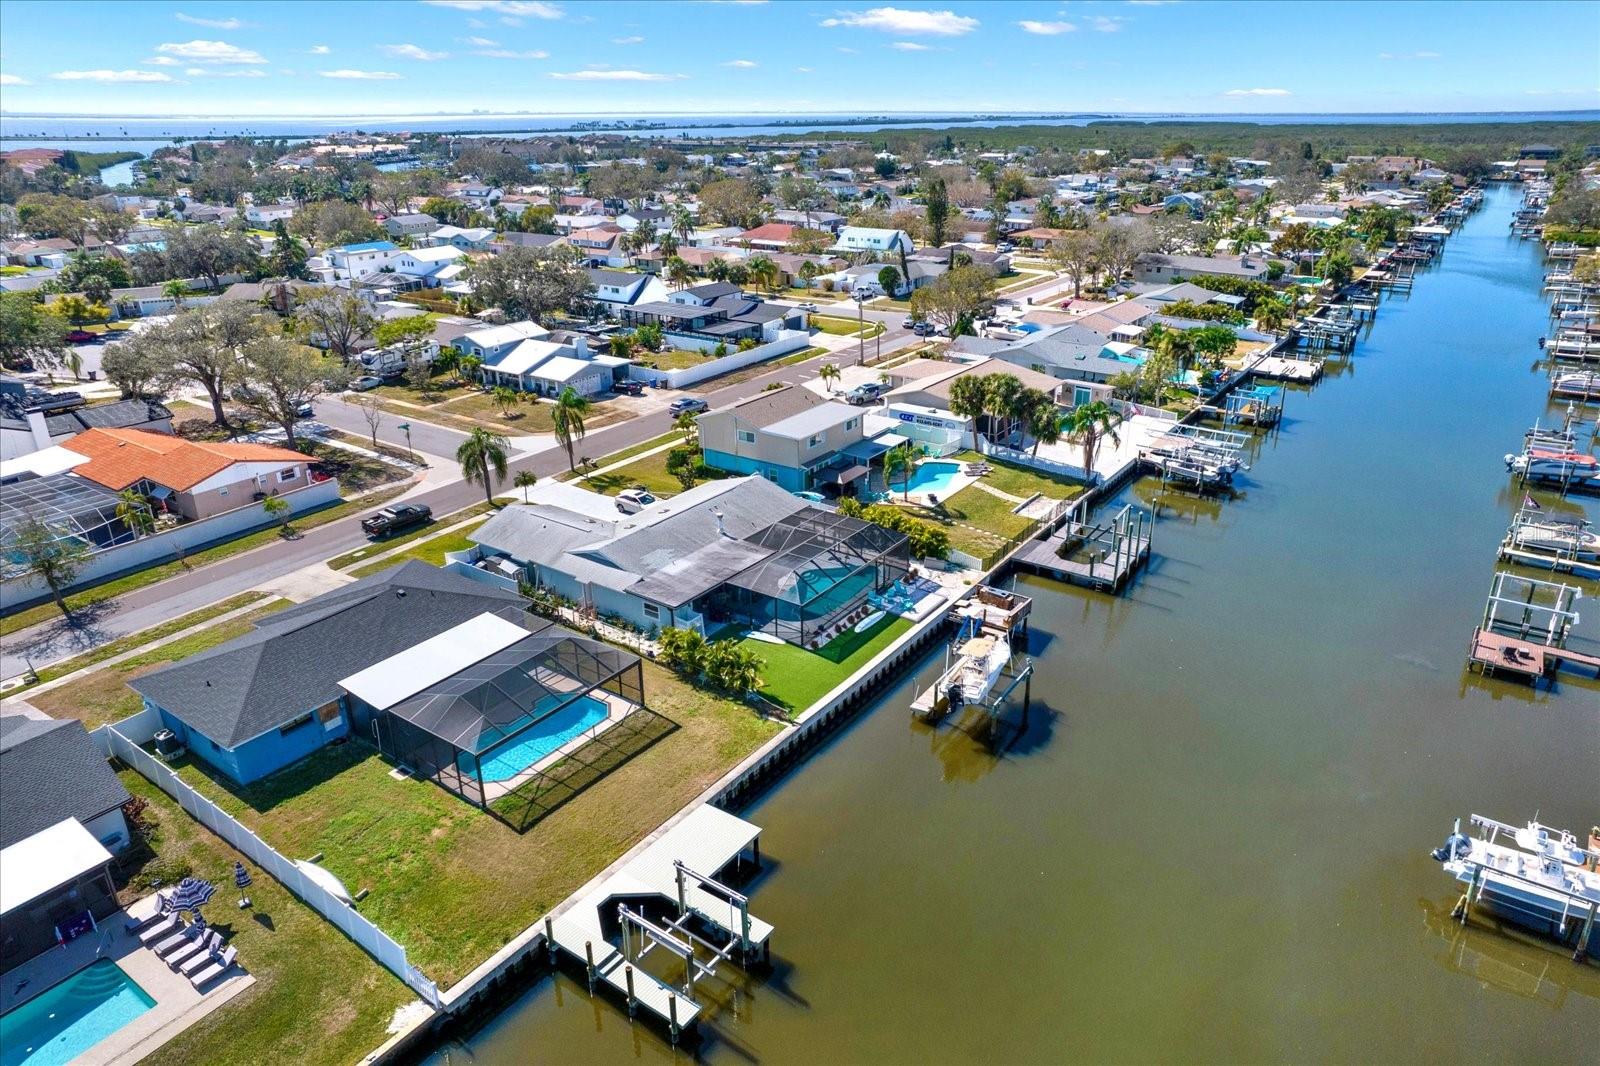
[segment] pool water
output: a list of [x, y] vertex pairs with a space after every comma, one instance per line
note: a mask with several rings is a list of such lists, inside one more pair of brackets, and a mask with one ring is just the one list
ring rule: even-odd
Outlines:
[[[479, 766], [484, 783], [505, 781], [514, 777], [585, 731], [605, 720], [608, 714], [607, 704], [594, 697], [583, 696], [503, 744], [489, 749], [479, 756]], [[458, 761], [463, 772], [471, 773], [471, 754], [462, 754]]]
[[0, 1066], [57, 1066], [71, 1061], [155, 1006], [155, 1001], [116, 964], [103, 958], [0, 1017]]
[[[942, 495], [948, 493], [951, 485], [961, 469], [959, 463], [944, 461], [924, 461], [916, 467], [904, 491], [913, 492], [931, 492]], [[896, 478], [895, 488], [901, 488]]]

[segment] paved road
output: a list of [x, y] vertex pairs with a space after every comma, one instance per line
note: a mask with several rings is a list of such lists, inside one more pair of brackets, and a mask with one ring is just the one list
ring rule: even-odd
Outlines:
[[[379, 441], [403, 449], [407, 447], [407, 433], [398, 427], [407, 422], [410, 426], [410, 446], [416, 450], [435, 456], [452, 457], [467, 434], [424, 421], [417, 417], [407, 418], [384, 411], [376, 433]], [[314, 404], [315, 418], [325, 424], [370, 441], [371, 433], [364, 410], [341, 395], [329, 394], [318, 398]]]
[[[296, 540], [275, 542], [123, 595], [96, 608], [70, 626], [58, 620], [7, 637], [0, 653], [0, 677], [8, 678], [55, 661], [218, 601], [368, 543], [360, 528], [358, 515], [309, 530]], [[594, 431], [584, 441], [584, 452], [599, 457], [655, 437], [671, 430], [671, 415], [661, 410]], [[796, 381], [813, 374], [821, 362], [841, 357], [828, 355], [780, 368], [702, 395], [714, 409], [760, 392], [772, 381]], [[458, 481], [410, 498], [411, 502], [426, 503], [440, 516], [474, 503], [483, 495], [481, 487]], [[498, 493], [509, 492], [510, 478], [525, 468], [544, 478], [567, 468], [564, 451], [552, 449], [514, 461]], [[899, 314], [881, 341], [885, 355], [923, 340], [898, 327]], [[319, 400], [318, 417], [330, 422], [331, 404]], [[877, 346], [874, 341], [868, 345], [869, 358]], [[356, 432], [366, 433], [364, 420]], [[453, 445], [442, 454], [453, 454]]]

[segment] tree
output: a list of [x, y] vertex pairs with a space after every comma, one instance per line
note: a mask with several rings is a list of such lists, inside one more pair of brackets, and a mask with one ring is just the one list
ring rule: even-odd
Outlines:
[[761, 287], [770, 291], [777, 288], [781, 277], [781, 273], [776, 263], [767, 256], [757, 254], [746, 261], [745, 265], [753, 281]]
[[62, 318], [34, 300], [32, 294], [24, 292], [0, 292], [0, 364], [9, 369], [19, 369], [30, 362], [46, 369], [60, 366], [67, 348], [65, 337], [69, 327]]
[[942, 179], [935, 178], [927, 183], [924, 196], [927, 233], [929, 243], [935, 247], [943, 246], [946, 234], [947, 221], [950, 211], [950, 205], [945, 183]]
[[1116, 431], [1116, 416], [1109, 404], [1102, 400], [1096, 400], [1073, 408], [1068, 420], [1068, 429], [1072, 436], [1079, 437], [1083, 456], [1083, 467], [1086, 477], [1091, 484], [1095, 483], [1097, 476], [1093, 467], [1102, 433], [1114, 442], [1121, 443]]
[[886, 296], [893, 297], [897, 295], [900, 285], [900, 271], [892, 265], [884, 265], [878, 272], [877, 277], [880, 287]]
[[288, 448], [296, 448], [295, 427], [299, 419], [299, 411], [333, 386], [341, 388], [346, 375], [345, 368], [331, 359], [280, 334], [267, 334], [250, 341], [240, 348], [241, 372], [245, 384], [239, 395], [243, 406], [282, 428]]
[[513, 247], [491, 258], [476, 261], [468, 266], [465, 275], [473, 286], [475, 295], [487, 307], [499, 307], [510, 320], [540, 320], [555, 312], [575, 310], [587, 302], [594, 285], [574, 249], [564, 246], [546, 248]]
[[141, 336], [154, 333], [164, 347], [171, 370], [170, 382], [199, 385], [205, 391], [212, 404], [214, 424], [227, 425], [223, 402], [230, 387], [241, 382], [243, 377], [240, 352], [243, 346], [266, 333], [266, 319], [249, 304], [225, 302], [187, 310], [175, 316], [167, 323], [158, 323], [142, 332]]
[[673, 420], [673, 426], [683, 435], [686, 446], [692, 447], [696, 445], [698, 433], [698, 417], [693, 411], [683, 411]]
[[1040, 444], [1053, 444], [1059, 441], [1062, 434], [1062, 420], [1061, 413], [1052, 399], [1040, 389], [1027, 388], [1024, 393], [1026, 404], [1026, 430], [1033, 440], [1032, 454], [1036, 457]]
[[970, 323], [992, 305], [994, 281], [991, 273], [979, 266], [957, 266], [943, 274], [932, 283], [916, 290], [911, 296], [911, 309], [914, 316], [938, 325], [954, 336], [970, 327]]
[[538, 479], [532, 470], [521, 470], [513, 477], [513, 484], [523, 490], [525, 505], [529, 502], [528, 490], [535, 486]]
[[666, 278], [669, 283], [678, 288], [686, 287], [693, 279], [693, 273], [687, 262], [677, 255], [673, 255], [667, 260], [665, 268]]
[[277, 495], [268, 495], [262, 499], [262, 509], [269, 518], [281, 521], [281, 533], [287, 537], [290, 533], [289, 516], [290, 506], [288, 501]]
[[476, 426], [457, 449], [456, 458], [466, 481], [479, 484], [483, 487], [487, 501], [493, 506], [493, 480], [503, 481], [507, 475], [509, 446], [508, 438]]
[[823, 363], [818, 369], [818, 376], [830, 393], [834, 391], [834, 387], [841, 375], [841, 370], [835, 363]]
[[165, 242], [165, 256], [170, 269], [181, 276], [203, 276], [213, 291], [220, 289], [220, 275], [227, 273], [256, 273], [259, 269], [259, 258], [251, 238], [246, 234], [215, 225], [168, 227]]
[[1131, 225], [1117, 225], [1107, 224], [1096, 227], [1093, 231], [1097, 238], [1099, 258], [1112, 284], [1121, 279], [1124, 273], [1132, 269], [1139, 257], [1154, 246], [1155, 236], [1149, 225], [1141, 221]]
[[491, 395], [492, 400], [503, 417], [509, 417], [514, 412], [520, 401], [520, 393], [515, 389], [506, 385], [498, 385], [492, 390]]
[[1178, 368], [1174, 349], [1169, 345], [1158, 345], [1144, 361], [1138, 370], [1138, 379], [1141, 395], [1149, 395], [1154, 404], [1159, 405], [1163, 404], [1168, 387]]
[[77, 325], [94, 320], [102, 320], [109, 317], [110, 311], [106, 305], [91, 302], [82, 295], [68, 294], [56, 298], [49, 306], [50, 313], [65, 319], [72, 325]]
[[658, 638], [660, 646], [657, 659], [662, 665], [690, 679], [698, 679], [704, 668], [707, 643], [701, 633], [696, 630], [674, 627], [667, 627], [661, 631]]
[[272, 276], [293, 279], [309, 279], [309, 272], [306, 266], [308, 255], [306, 250], [297, 238], [290, 235], [283, 219], [274, 221], [274, 239], [270, 256], [267, 263], [267, 268]]
[[57, 532], [35, 519], [29, 518], [17, 528], [11, 550], [24, 572], [43, 580], [58, 608], [70, 621], [71, 613], [64, 599], [64, 593], [77, 579], [90, 554], [87, 544], [77, 538], [59, 536]]
[[580, 395], [572, 387], [566, 387], [554, 403], [553, 422], [557, 440], [567, 452], [569, 460], [569, 469], [576, 470], [575, 446], [586, 436], [585, 416], [593, 405], [588, 399]]
[[380, 322], [372, 331], [372, 336], [379, 346], [384, 346], [421, 340], [432, 336], [435, 329], [435, 322], [425, 314], [417, 314], [412, 316]]
[[375, 398], [368, 396], [357, 400], [356, 405], [360, 410], [367, 425], [372, 446], [374, 450], [378, 450], [378, 430], [382, 424], [384, 411]]
[[973, 451], [979, 451], [978, 430], [978, 420], [985, 412], [987, 400], [987, 391], [983, 378], [970, 375], [963, 375], [954, 379], [950, 387], [949, 407], [952, 413], [972, 421]]
[[142, 330], [125, 336], [123, 340], [107, 346], [103, 354], [101, 369], [106, 379], [119, 387], [124, 397], [134, 398], [148, 395], [157, 383], [170, 375], [171, 368], [166, 347], [150, 338], [151, 330]]
[[296, 212], [290, 222], [293, 232], [306, 237], [317, 247], [329, 247], [364, 241], [384, 239], [386, 233], [367, 212], [357, 205], [340, 200], [327, 200], [305, 205]]
[[909, 481], [919, 453], [916, 447], [908, 440], [891, 448], [883, 457], [883, 470], [886, 483], [892, 484], [897, 474], [902, 482], [903, 498], [909, 498]]
[[1276, 333], [1283, 329], [1293, 313], [1285, 300], [1277, 298], [1258, 301], [1255, 311], [1255, 320], [1257, 327], [1267, 332]]
[[478, 374], [482, 366], [482, 360], [478, 356], [469, 353], [461, 355], [456, 361], [458, 376], [467, 381], [474, 381], [478, 379]]
[[349, 363], [355, 352], [356, 345], [375, 330], [378, 324], [361, 298], [347, 291], [330, 288], [314, 290], [299, 302], [295, 312], [295, 319], [303, 336], [312, 343], [324, 348], [344, 363]]
[[1211, 325], [1187, 331], [1193, 353], [1203, 358], [1208, 364], [1215, 365], [1235, 351], [1238, 338], [1232, 329], [1223, 325]]
[[702, 216], [723, 225], [752, 228], [760, 224], [764, 217], [764, 204], [758, 191], [750, 182], [740, 179], [726, 179], [709, 183], [700, 189], [699, 198]]
[[983, 379], [985, 387], [985, 411], [992, 419], [991, 430], [994, 422], [1003, 422], [1005, 429], [998, 435], [1001, 441], [1009, 440], [1013, 431], [1013, 425], [1025, 411], [1023, 403], [1024, 387], [1014, 375], [1006, 373], [986, 375]]
[[1100, 242], [1094, 233], [1083, 230], [1072, 230], [1055, 238], [1051, 243], [1048, 255], [1053, 268], [1071, 278], [1074, 286], [1074, 298], [1081, 296], [1084, 279], [1092, 277], [1098, 266], [1101, 252]]
[[130, 487], [119, 492], [115, 512], [116, 516], [127, 528], [138, 536], [146, 536], [155, 529], [155, 520], [147, 497]]

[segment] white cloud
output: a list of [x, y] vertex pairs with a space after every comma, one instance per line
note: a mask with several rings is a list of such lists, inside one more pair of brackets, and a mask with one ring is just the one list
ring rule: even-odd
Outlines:
[[1090, 16], [1089, 21], [1090, 28], [1098, 32], [1107, 33], [1118, 32], [1121, 28], [1124, 18], [1120, 16]]
[[723, 65], [728, 67], [740, 69], [754, 69], [759, 66], [756, 62], [745, 59], [738, 59], [725, 62]]
[[847, 27], [872, 29], [897, 34], [946, 36], [958, 36], [973, 32], [980, 24], [978, 19], [959, 15], [950, 10], [934, 11], [902, 9], [893, 7], [879, 7], [855, 12], [844, 12], [822, 21], [823, 27]]
[[162, 66], [177, 66], [181, 65], [178, 60], [167, 56], [156, 56], [142, 61], [145, 65]]
[[684, 79], [686, 75], [648, 72], [628, 69], [590, 69], [572, 72], [552, 72], [548, 76], [558, 80], [581, 81], [615, 81], [658, 82]]
[[618, 45], [631, 45], [643, 43], [645, 39], [643, 36], [635, 35], [613, 38], [611, 43]]
[[805, 66], [798, 66], [793, 69], [798, 73], [809, 73], [813, 72], [813, 68]]
[[470, 36], [460, 39], [465, 43], [481, 48], [487, 48], [498, 47], [499, 41], [478, 36]]
[[240, 70], [210, 70], [202, 68], [188, 68], [184, 72], [187, 76], [196, 77], [243, 78], [260, 78], [266, 76], [266, 72], [258, 68], [248, 68]]
[[50, 75], [51, 79], [70, 81], [88, 81], [118, 83], [137, 83], [170, 82], [174, 80], [167, 74], [155, 71], [98, 69], [100, 70], [68, 71], [57, 72]]
[[318, 72], [321, 77], [344, 80], [395, 80], [401, 77], [398, 73], [382, 71], [368, 71], [349, 69], [336, 69], [338, 70], [322, 71]]
[[1073, 23], [1062, 21], [1050, 21], [1022, 20], [1016, 24], [1027, 33], [1038, 35], [1051, 36], [1074, 32], [1077, 28]]
[[481, 49], [473, 54], [489, 58], [532, 60], [541, 60], [549, 57], [549, 52], [541, 50], [531, 50], [521, 51], [506, 49]]
[[1231, 97], [1284, 97], [1292, 95], [1289, 90], [1280, 88], [1250, 88], [1246, 89], [1231, 89], [1222, 94]]
[[532, 0], [423, 0], [424, 4], [472, 12], [492, 12], [510, 16], [523, 16], [555, 21], [564, 17], [564, 13], [558, 5]]
[[906, 52], [921, 52], [933, 50], [928, 45], [909, 41], [896, 41], [889, 46], [894, 49]]
[[407, 43], [403, 44], [383, 45], [379, 46], [380, 50], [391, 56], [421, 61], [434, 61], [447, 58], [449, 53], [430, 51], [416, 45]]
[[1427, 50], [1418, 50], [1410, 53], [1396, 53], [1384, 52], [1379, 54], [1379, 58], [1383, 60], [1428, 60], [1440, 58], [1441, 54], [1437, 51]]
[[331, 47], [319, 44], [314, 46], [308, 50], [308, 54], [317, 55], [326, 55], [331, 53]]
[[238, 18], [209, 19], [191, 16], [178, 11], [174, 16], [179, 21], [191, 24], [210, 28], [228, 30], [236, 30], [241, 28], [246, 24]]
[[181, 43], [164, 43], [158, 46], [157, 52], [194, 63], [209, 64], [263, 64], [268, 62], [260, 53], [219, 41], [195, 40]]
[[28, 85], [30, 83], [21, 77], [7, 73], [0, 73], [0, 85]]

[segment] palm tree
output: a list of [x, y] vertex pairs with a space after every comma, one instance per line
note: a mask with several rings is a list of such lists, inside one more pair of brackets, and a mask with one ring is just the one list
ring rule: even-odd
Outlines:
[[1267, 298], [1258, 302], [1255, 311], [1255, 317], [1258, 328], [1271, 333], [1276, 333], [1284, 327], [1290, 316], [1290, 310], [1285, 301], [1277, 298]]
[[568, 453], [570, 470], [576, 470], [575, 446], [586, 436], [584, 417], [591, 407], [591, 402], [569, 386], [564, 389], [555, 402], [553, 417], [555, 433], [558, 441]]
[[678, 205], [673, 209], [672, 218], [672, 230], [678, 237], [680, 241], [688, 242], [694, 231], [695, 227], [693, 215], [682, 205]]
[[476, 380], [478, 372], [482, 365], [482, 359], [472, 354], [463, 354], [457, 361], [457, 371], [459, 376], [468, 381]]
[[775, 262], [764, 255], [756, 255], [747, 260], [745, 265], [752, 280], [764, 289], [773, 290], [777, 288], [781, 273]]
[[506, 437], [477, 426], [457, 449], [456, 457], [466, 482], [482, 484], [488, 502], [493, 505], [493, 480], [503, 481], [507, 475], [509, 443]]
[[729, 279], [730, 268], [728, 262], [720, 258], [711, 260], [705, 271], [713, 281], [725, 281]]
[[521, 470], [514, 476], [513, 484], [523, 490], [525, 504], [529, 503], [528, 490], [537, 483], [537, 476], [530, 470]]
[[1023, 388], [1021, 382], [1011, 374], [992, 374], [983, 379], [985, 387], [985, 398], [984, 411], [994, 419], [1005, 419], [1006, 429], [1001, 435], [1002, 440], [1009, 438], [1011, 431], [1011, 421], [1018, 409], [1018, 405]]
[[840, 367], [833, 363], [825, 363], [818, 368], [818, 376], [830, 393], [834, 391], [834, 385], [839, 379], [841, 375]]
[[979, 451], [978, 428], [977, 420], [985, 413], [987, 394], [983, 378], [966, 375], [962, 375], [953, 381], [950, 388], [949, 408], [952, 413], [972, 421], [973, 451]]
[[693, 279], [693, 273], [687, 262], [677, 255], [672, 255], [666, 262], [666, 274], [668, 282], [679, 288], [686, 287]]
[[166, 282], [162, 285], [162, 294], [173, 299], [175, 307], [181, 309], [187, 292], [187, 286], [182, 279], [174, 279]]
[[503, 417], [508, 417], [517, 407], [519, 400], [519, 393], [509, 386], [501, 385], [495, 387], [491, 394], [491, 398]]
[[684, 411], [674, 419], [673, 426], [683, 435], [685, 444], [692, 447], [696, 442], [698, 430], [698, 417], [694, 412]]
[[896, 474], [900, 474], [904, 499], [909, 497], [909, 481], [918, 453], [916, 449], [910, 442], [906, 441], [890, 449], [884, 456], [883, 465], [885, 481], [891, 484]]
[[1154, 350], [1169, 358], [1180, 372], [1187, 372], [1193, 360], [1195, 349], [1194, 339], [1187, 330], [1163, 329]]
[[1068, 429], [1074, 436], [1081, 435], [1081, 445], [1083, 453], [1083, 466], [1087, 480], [1092, 484], [1096, 481], [1094, 462], [1101, 434], [1109, 436], [1113, 442], [1121, 443], [1115, 429], [1115, 411], [1102, 399], [1077, 406], [1069, 416]]
[[1061, 415], [1054, 401], [1043, 391], [1031, 388], [1024, 391], [1027, 407], [1024, 417], [1026, 431], [1034, 440], [1032, 454], [1036, 457], [1040, 443], [1056, 443], [1061, 437]]
[[153, 531], [155, 523], [149, 504], [145, 496], [130, 488], [119, 492], [115, 511], [116, 517], [138, 536], [146, 535]]

